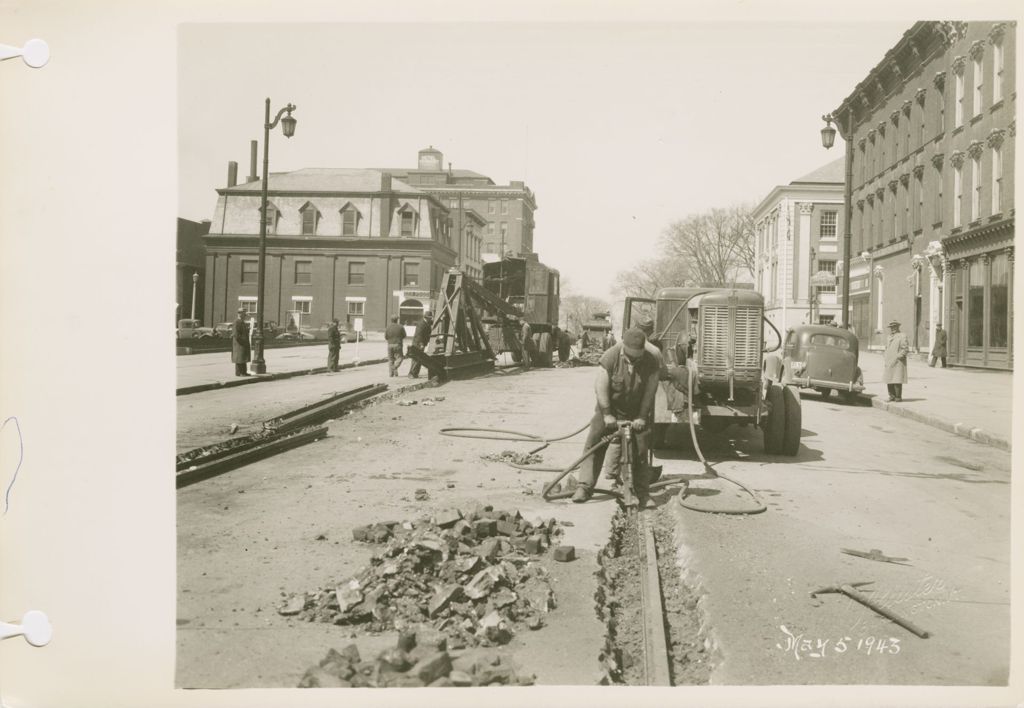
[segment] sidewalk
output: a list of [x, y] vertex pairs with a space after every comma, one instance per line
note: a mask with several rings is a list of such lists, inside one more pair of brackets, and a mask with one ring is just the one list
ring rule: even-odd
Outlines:
[[872, 395], [872, 406], [1008, 451], [1012, 448], [1012, 372], [974, 369], [928, 367], [927, 362], [911, 356], [908, 365], [908, 383], [903, 385], [903, 401], [899, 403], [888, 403], [886, 385], [882, 382], [884, 365], [882, 353], [862, 352], [860, 356], [860, 366], [864, 376], [865, 394]]

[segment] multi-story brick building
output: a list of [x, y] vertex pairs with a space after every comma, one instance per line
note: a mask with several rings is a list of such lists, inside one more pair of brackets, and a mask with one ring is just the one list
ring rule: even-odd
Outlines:
[[[835, 278], [842, 248], [841, 239], [845, 217], [843, 206], [843, 181], [844, 159], [838, 159], [788, 184], [774, 187], [752, 212], [755, 236], [755, 287], [765, 296], [765, 314], [781, 332], [800, 323], [826, 323], [840, 320], [841, 303], [837, 300]], [[814, 285], [810, 279], [823, 272], [833, 276], [830, 284]]]
[[[449, 209], [437, 197], [378, 170], [309, 168], [287, 173], [270, 173], [268, 185], [268, 214], [264, 319], [284, 326], [294, 321], [300, 326], [318, 326], [336, 317], [351, 330], [360, 318], [365, 330], [382, 330], [391, 316], [400, 315], [405, 323], [415, 323], [434, 298], [443, 272], [456, 265], [457, 255], [449, 226]], [[259, 235], [262, 182], [257, 179], [235, 185], [236, 165], [230, 162], [228, 186], [217, 190], [219, 196], [210, 231], [206, 238], [206, 319], [208, 323], [231, 320], [240, 305], [255, 313], [257, 305]]]
[[[404, 170], [400, 168], [386, 168], [389, 173], [415, 187], [419, 187], [443, 200], [449, 210], [455, 232], [464, 233], [473, 220], [468, 212], [473, 212], [485, 219], [479, 230], [482, 240], [481, 256], [484, 262], [496, 261], [504, 255], [520, 255], [534, 252], [534, 213], [537, 208], [535, 196], [523, 181], [512, 181], [507, 185], [496, 185], [490, 178], [470, 170], [444, 168], [443, 154], [431, 146], [418, 152], [418, 169]], [[456, 243], [457, 250], [461, 254], [465, 251]]]
[[[205, 257], [203, 237], [209, 230], [211, 222], [207, 220], [197, 222], [178, 217], [177, 221], [176, 256], [176, 307], [175, 320], [191, 318], [193, 307], [193, 293], [195, 293], [195, 317], [202, 320], [204, 316], [204, 265]], [[193, 277], [197, 275], [199, 279], [194, 282]]]
[[899, 319], [916, 349], [930, 350], [935, 324], [941, 323], [948, 332], [949, 362], [969, 366], [1012, 369], [1012, 307], [1014, 244], [1015, 80], [1015, 22], [944, 22], [916, 22], [833, 113], [843, 138], [853, 141], [852, 198], [851, 320], [858, 334], [876, 347], [884, 345], [887, 321]]

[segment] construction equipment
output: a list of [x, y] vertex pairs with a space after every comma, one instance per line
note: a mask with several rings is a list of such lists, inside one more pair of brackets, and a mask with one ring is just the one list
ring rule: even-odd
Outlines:
[[[522, 256], [507, 256], [498, 261], [483, 264], [483, 287], [501, 301], [513, 307], [515, 319], [529, 323], [532, 334], [533, 358], [535, 365], [547, 367], [553, 366], [553, 354], [558, 348], [558, 323], [560, 300], [560, 277], [558, 271], [540, 263], [536, 254], [526, 254]], [[518, 334], [508, 331], [507, 322], [491, 321], [489, 331], [491, 349], [498, 353], [508, 351], [517, 363], [521, 360], [522, 352]]]
[[[733, 424], [755, 424], [763, 429], [765, 451], [771, 454], [795, 455], [800, 447], [801, 416], [800, 399], [797, 392], [770, 379], [763, 372], [763, 356], [781, 346], [781, 335], [773, 347], [765, 348], [764, 323], [775, 328], [764, 316], [764, 298], [752, 289], [735, 287], [672, 287], [659, 290], [654, 298], [626, 298], [623, 329], [645, 322], [653, 322], [653, 331], [648, 338], [661, 351], [665, 366], [656, 404], [653, 447], [663, 447], [668, 425], [685, 422], [714, 434]], [[692, 398], [692, 415], [686, 412]]]
[[928, 638], [930, 634], [909, 621], [897, 615], [892, 611], [873, 601], [860, 592], [857, 588], [874, 583], [872, 581], [842, 584], [821, 588], [812, 592], [810, 596], [815, 599], [818, 594], [831, 593], [841, 593], [873, 610], [877, 613], [910, 631], [921, 638]]

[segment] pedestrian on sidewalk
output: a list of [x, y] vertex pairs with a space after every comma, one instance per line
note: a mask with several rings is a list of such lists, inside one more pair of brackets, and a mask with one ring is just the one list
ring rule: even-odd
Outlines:
[[[423, 314], [421, 321], [417, 324], [410, 349], [415, 348], [424, 353], [430, 338], [430, 334], [432, 327], [432, 313], [428, 311]], [[413, 358], [409, 373], [409, 378], [417, 379], [421, 368], [420, 362]]]
[[328, 330], [328, 371], [335, 372], [339, 370], [339, 362], [341, 343], [341, 337], [339, 329], [339, 320], [334, 317]]
[[937, 360], [941, 362], [941, 368], [946, 368], [947, 364], [947, 334], [940, 324], [936, 324], [935, 339], [929, 362], [929, 367], [934, 367]]
[[237, 318], [233, 325], [232, 350], [232, 361], [235, 366], [235, 376], [247, 376], [251, 375], [247, 371], [247, 364], [251, 359], [251, 351], [250, 347], [248, 326], [244, 318], [246, 311], [244, 307], [237, 310]]
[[899, 331], [901, 326], [898, 321], [894, 320], [889, 323], [890, 332], [884, 355], [884, 381], [887, 385], [889, 395], [888, 402], [902, 402], [902, 385], [907, 382], [907, 358], [909, 351], [909, 342], [906, 335]]
[[403, 344], [406, 336], [405, 329], [399, 322], [399, 317], [393, 316], [391, 319], [391, 324], [385, 329], [385, 339], [387, 343], [388, 351], [389, 377], [396, 377], [398, 374], [398, 370], [404, 360]]

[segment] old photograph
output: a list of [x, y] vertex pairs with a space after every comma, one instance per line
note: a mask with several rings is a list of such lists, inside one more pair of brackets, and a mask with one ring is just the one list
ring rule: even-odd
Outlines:
[[176, 355], [175, 689], [631, 686], [1008, 686], [1011, 667], [1011, 493], [1017, 24], [1014, 20], [884, 20], [867, 21], [181, 23], [177, 28], [177, 203], [174, 319]]

